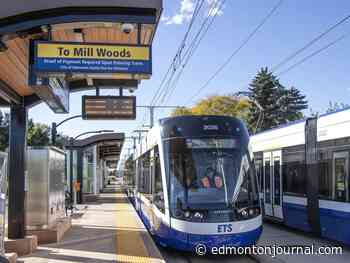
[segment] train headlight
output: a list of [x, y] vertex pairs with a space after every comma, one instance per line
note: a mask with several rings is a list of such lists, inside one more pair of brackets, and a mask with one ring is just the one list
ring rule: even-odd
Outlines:
[[245, 218], [249, 217], [248, 216], [248, 212], [246, 210], [242, 210], [241, 215]]
[[249, 216], [254, 216], [255, 214], [255, 210], [253, 209], [249, 209]]
[[199, 212], [195, 212], [193, 217], [197, 219], [202, 219], [203, 218], [203, 214]]
[[184, 214], [185, 217], [188, 218], [191, 216], [191, 213], [188, 211], [187, 210]]

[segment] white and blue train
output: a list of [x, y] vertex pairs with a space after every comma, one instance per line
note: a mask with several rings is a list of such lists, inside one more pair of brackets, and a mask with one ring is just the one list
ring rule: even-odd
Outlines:
[[192, 251], [199, 242], [205, 245], [209, 248], [222, 245], [235, 246], [250, 246], [256, 243], [262, 233], [262, 219], [257, 181], [252, 158], [252, 152], [249, 143], [249, 135], [245, 126], [240, 120], [231, 117], [213, 116], [183, 116], [161, 119], [155, 127], [150, 130], [142, 141], [137, 147], [135, 156], [136, 174], [136, 187], [133, 199], [135, 207], [144, 223], [157, 242], [164, 246], [187, 251]]
[[264, 217], [278, 221], [288, 226], [305, 231], [315, 233], [323, 237], [339, 241], [350, 246], [350, 179], [349, 175], [350, 139], [350, 109], [348, 109], [314, 118], [299, 121], [260, 133], [251, 137], [251, 143], [253, 150], [256, 170], [259, 181], [264, 210]]

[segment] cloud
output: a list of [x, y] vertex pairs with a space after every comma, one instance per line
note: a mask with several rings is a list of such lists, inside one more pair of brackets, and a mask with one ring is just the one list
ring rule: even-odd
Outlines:
[[163, 17], [162, 15], [160, 20], [161, 22], [165, 22], [169, 21], [170, 17], [168, 16], [163, 15]]
[[[163, 22], [167, 25], [181, 25], [190, 21], [192, 17], [195, 10], [195, 0], [181, 0], [180, 7], [179, 11], [177, 13], [172, 16], [162, 16], [161, 21], [162, 22]], [[214, 7], [215, 5], [219, 3], [220, 0], [205, 0], [207, 7], [206, 15], [208, 16], [212, 16], [216, 15], [220, 16], [224, 14], [223, 13], [222, 7]]]
[[168, 25], [174, 24], [179, 25], [184, 24], [182, 23], [188, 22], [190, 21], [193, 15], [195, 7], [194, 0], [181, 0], [181, 4], [179, 12], [171, 17], [163, 16], [163, 22], [164, 22]]
[[194, 2], [194, 0], [181, 0], [181, 4], [179, 12], [171, 17], [163, 17], [166, 19], [162, 20], [168, 25], [174, 24], [179, 25], [184, 24], [182, 23], [188, 22], [190, 21], [193, 15], [195, 7]]

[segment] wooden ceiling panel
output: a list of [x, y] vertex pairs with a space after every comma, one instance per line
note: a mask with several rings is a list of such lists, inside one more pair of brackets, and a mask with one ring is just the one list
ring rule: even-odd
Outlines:
[[120, 29], [120, 27], [106, 27], [104, 28], [87, 28], [83, 30], [84, 34], [84, 39], [86, 42], [97, 43], [121, 44], [136, 44], [137, 36], [137, 30], [135, 30], [129, 34], [127, 34], [123, 33]]
[[0, 78], [4, 81], [20, 95], [25, 96], [33, 94], [35, 92], [27, 85], [28, 81], [28, 67], [29, 47], [29, 43], [27, 39], [15, 38], [17, 39], [10, 40], [6, 42], [8, 49], [7, 51], [0, 53]]

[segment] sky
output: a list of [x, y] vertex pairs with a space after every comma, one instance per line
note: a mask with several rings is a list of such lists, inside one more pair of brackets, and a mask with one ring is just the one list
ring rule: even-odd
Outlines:
[[[210, 95], [219, 94], [225, 94], [247, 90], [248, 85], [261, 68], [266, 66], [271, 68], [300, 48], [331, 26], [350, 14], [350, 0], [330, 0], [326, 1], [314, 0], [297, 1], [293, 0], [284, 0], [277, 10], [251, 39], [233, 58], [224, 70], [192, 101], [188, 103], [189, 99], [242, 43], [254, 29], [280, 0], [227, 0], [222, 8], [214, 11], [218, 14], [210, 29], [186, 67], [178, 84], [167, 105], [191, 106], [195, 102]], [[280, 82], [287, 87], [295, 86], [305, 94], [309, 103], [309, 107], [315, 112], [325, 112], [330, 101], [337, 102], [350, 103], [350, 73], [350, 35], [328, 49], [290, 71], [280, 76]], [[135, 93], [138, 105], [149, 105], [179, 46], [187, 29], [192, 16], [196, 0], [164, 0], [164, 8], [161, 21], [154, 39], [152, 50], [153, 56], [153, 77], [149, 80], [143, 81]], [[111, 129], [117, 132], [125, 132], [127, 136], [133, 135], [132, 131], [139, 127], [143, 122], [145, 115], [145, 109], [138, 109], [136, 121], [84, 121], [77, 118], [60, 126], [58, 131], [72, 137], [86, 131], [105, 129]], [[95, 94], [93, 92], [71, 93], [70, 104], [70, 113], [63, 115], [55, 114], [43, 103], [30, 109], [29, 115], [34, 121], [49, 124], [53, 121], [57, 122], [73, 115], [81, 114], [81, 95]], [[350, 19], [348, 20], [299, 55], [280, 70], [282, 70], [345, 34], [350, 34]], [[197, 31], [203, 20], [208, 14], [209, 7], [219, 0], [205, 0], [202, 11], [198, 16], [193, 26], [193, 34]], [[157, 119], [169, 116], [170, 110], [157, 109], [156, 114]], [[115, 95], [118, 91], [106, 91], [101, 94]], [[305, 115], [309, 114], [311, 110], [306, 110]], [[131, 145], [129, 141], [124, 150]]]

